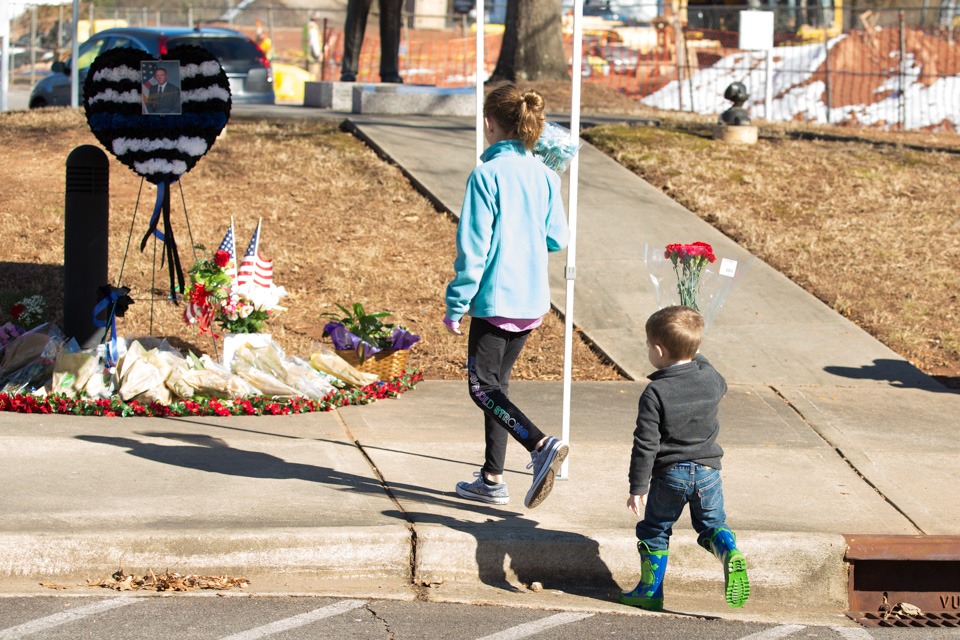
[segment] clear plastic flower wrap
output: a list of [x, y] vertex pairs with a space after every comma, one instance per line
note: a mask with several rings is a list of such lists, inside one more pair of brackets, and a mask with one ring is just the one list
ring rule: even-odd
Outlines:
[[704, 316], [705, 331], [711, 324], [756, 257], [752, 255], [745, 260], [736, 260], [731, 257], [717, 257], [709, 243], [696, 242], [691, 244], [644, 245], [644, 264], [653, 288], [658, 308], [677, 305], [688, 306], [700, 312]]
[[351, 387], [361, 387], [379, 380], [378, 374], [360, 371], [348, 363], [327, 346], [318, 343], [316, 347], [317, 351], [311, 355], [309, 362], [311, 366], [320, 371], [334, 376]]
[[534, 155], [560, 175], [565, 171], [583, 143], [569, 129], [552, 122], [545, 122], [542, 133], [533, 150]]
[[45, 324], [18, 337], [9, 343], [3, 351], [3, 358], [0, 362], [0, 392], [9, 394], [32, 393], [49, 384], [58, 357], [67, 342], [59, 328]]

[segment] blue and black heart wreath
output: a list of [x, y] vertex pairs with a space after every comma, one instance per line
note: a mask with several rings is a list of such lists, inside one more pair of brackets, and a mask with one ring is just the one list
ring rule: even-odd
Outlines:
[[[141, 75], [141, 62], [154, 60], [150, 54], [139, 49], [125, 48], [111, 49], [98, 56], [91, 65], [83, 90], [83, 103], [89, 126], [99, 141], [124, 164], [148, 181], [157, 185], [157, 198], [149, 228], [141, 243], [141, 252], [152, 234], [163, 242], [170, 276], [171, 294], [176, 301], [176, 288], [184, 292], [184, 278], [170, 221], [170, 186], [193, 167], [210, 149], [228, 121], [232, 104], [228, 78], [217, 59], [207, 50], [195, 45], [180, 45], [161, 56], [161, 60], [177, 60], [180, 66], [181, 112], [175, 115], [142, 114], [143, 79]], [[157, 229], [162, 215], [163, 231]]]

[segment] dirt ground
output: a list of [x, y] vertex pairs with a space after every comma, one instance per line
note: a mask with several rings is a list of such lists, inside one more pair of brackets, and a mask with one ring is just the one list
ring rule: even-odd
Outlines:
[[[592, 129], [585, 134], [593, 143], [710, 222], [924, 370], [954, 387], [960, 380], [960, 333], [956, 330], [960, 212], [955, 185], [960, 166], [960, 137], [952, 134], [904, 133], [764, 123], [762, 141], [754, 147], [725, 146], [709, 139], [710, 118], [650, 110], [602, 86], [584, 85], [582, 107], [586, 119], [593, 112], [659, 118], [663, 127], [614, 126]], [[243, 250], [259, 218], [263, 217], [262, 253], [274, 261], [274, 278], [289, 291], [288, 308], [269, 323], [269, 330], [288, 353], [308, 357], [321, 337], [324, 313], [359, 300], [369, 310], [389, 310], [423, 340], [413, 348], [409, 364], [422, 369], [427, 379], [462, 379], [466, 343], [442, 330], [443, 290], [453, 271], [455, 223], [435, 210], [399, 173], [351, 136], [326, 123], [236, 122], [186, 177], [174, 195], [174, 224], [185, 269], [194, 262], [181, 201], [186, 204], [193, 241], [214, 249], [234, 216], [239, 251]], [[0, 267], [0, 302], [25, 293], [43, 293], [55, 322], [62, 317], [64, 161], [74, 146], [96, 143], [80, 112], [63, 109], [0, 114], [0, 181], [0, 241], [6, 252]], [[120, 334], [167, 336], [179, 348], [213, 354], [214, 341], [181, 322], [182, 309], [166, 301], [167, 275], [154, 261], [151, 244], [143, 254], [138, 251], [156, 191], [127, 168], [111, 160], [110, 282], [132, 287], [136, 303], [119, 323]], [[554, 313], [529, 341], [513, 374], [520, 379], [560, 379], [562, 369], [563, 325]], [[621, 380], [619, 372], [579, 338], [574, 341], [573, 378], [579, 380]], [[569, 84], [537, 83], [557, 112], [569, 109]], [[8, 319], [8, 308], [0, 308], [0, 324]]]
[[[173, 194], [173, 224], [185, 270], [195, 262], [190, 239], [214, 251], [234, 218], [238, 252], [243, 252], [260, 217], [263, 221], [261, 253], [274, 261], [274, 282], [287, 290], [285, 310], [268, 323], [268, 330], [286, 353], [308, 358], [322, 336], [323, 314], [360, 301], [368, 311], [392, 310], [394, 320], [422, 337], [408, 358], [408, 366], [419, 367], [428, 379], [463, 379], [466, 341], [447, 334], [442, 324], [444, 287], [453, 274], [455, 222], [439, 212], [406, 181], [398, 169], [385, 163], [356, 139], [330, 123], [229, 123], [225, 134], [180, 184]], [[0, 242], [7, 248], [0, 266], [0, 299], [9, 300], [30, 293], [41, 293], [49, 303], [51, 320], [62, 322], [64, 163], [70, 151], [81, 144], [97, 144], [80, 112], [66, 109], [0, 114], [0, 184], [4, 184], [0, 210]], [[132, 287], [135, 303], [118, 323], [120, 334], [164, 336], [179, 349], [214, 354], [214, 341], [182, 322], [183, 308], [166, 301], [169, 278], [154, 255], [152, 239], [143, 253], [138, 249], [154, 204], [156, 189], [111, 157], [109, 276], [112, 284]], [[556, 314], [549, 314], [542, 328], [534, 332], [514, 371], [517, 379], [561, 379], [564, 326]], [[580, 380], [621, 379], [617, 371], [578, 338], [574, 342], [573, 378]], [[0, 324], [10, 319], [8, 305], [0, 309]], [[186, 203], [189, 228], [182, 212]]]

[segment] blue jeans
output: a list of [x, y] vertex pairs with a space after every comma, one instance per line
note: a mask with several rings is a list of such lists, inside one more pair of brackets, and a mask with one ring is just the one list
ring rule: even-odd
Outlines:
[[673, 524], [678, 520], [685, 505], [689, 503], [692, 523], [695, 530], [699, 534], [698, 543], [718, 529], [726, 529], [722, 484], [720, 470], [693, 463], [683, 462], [675, 466], [663, 477], [652, 477], [643, 520], [636, 525], [636, 533], [638, 540], [645, 542], [651, 551], [663, 551], [668, 549]]

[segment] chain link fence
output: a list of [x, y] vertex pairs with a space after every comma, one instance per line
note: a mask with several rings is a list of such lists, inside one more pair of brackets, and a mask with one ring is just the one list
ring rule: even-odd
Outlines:
[[[654, 107], [717, 115], [731, 106], [722, 96], [731, 82], [743, 82], [752, 96], [747, 105], [753, 117], [779, 121], [801, 120], [814, 123], [907, 130], [955, 131], [960, 123], [960, 17], [953, 7], [893, 9], [844, 9], [831, 6], [783, 7], [774, 8], [774, 48], [768, 52], [739, 50], [740, 11], [752, 10], [747, 6], [688, 6], [686, 10], [643, 26], [626, 27], [585, 37], [585, 81], [602, 83]], [[647, 45], [627, 45], [619, 32]]]
[[[955, 131], [960, 123], [960, 16], [955, 5], [885, 9], [839, 8], [830, 0], [816, 4], [798, 0], [784, 0], [772, 9], [764, 5], [690, 5], [674, 12], [660, 4], [588, 0], [583, 25], [583, 81], [605, 85], [652, 107], [718, 115], [731, 106], [722, 96], [731, 82], [743, 82], [752, 96], [746, 105], [753, 118], [907, 130]], [[214, 25], [233, 27], [252, 37], [269, 37], [271, 58], [278, 64], [303, 65], [302, 29], [314, 10], [267, 6], [252, 7], [243, 2], [234, 6], [186, 5], [178, 9], [97, 9], [85, 4], [80, 14], [81, 42], [90, 32], [111, 26]], [[407, 82], [453, 86], [474, 85], [476, 36], [472, 18], [465, 13], [407, 13], [403, 23], [401, 73]], [[13, 5], [11, 31], [16, 69], [49, 69], [49, 62], [69, 54], [70, 6], [35, 8]], [[775, 47], [769, 52], [738, 49], [741, 12], [756, 9], [773, 11]], [[344, 10], [321, 10], [326, 50], [323, 79], [339, 78]], [[379, 64], [378, 26], [373, 12], [361, 54], [360, 81], [376, 81]], [[491, 26], [485, 35], [485, 66], [488, 73], [494, 69], [502, 40], [502, 27]], [[564, 0], [565, 46], [569, 64], [573, 62], [571, 0]], [[504, 13], [505, 1], [486, 2], [486, 16], [494, 21]]]

